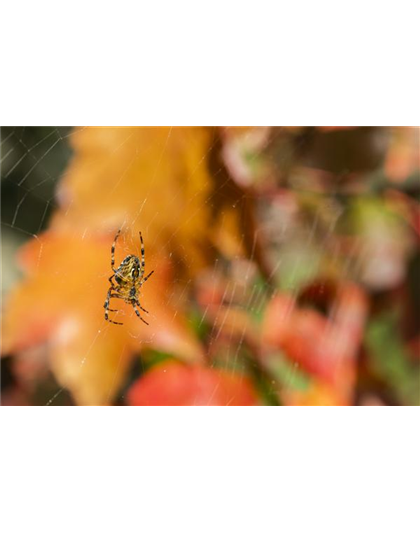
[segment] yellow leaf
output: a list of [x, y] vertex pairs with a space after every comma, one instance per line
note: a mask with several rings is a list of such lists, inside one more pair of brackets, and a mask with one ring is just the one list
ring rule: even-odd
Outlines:
[[128, 229], [135, 235], [141, 230], [146, 238], [150, 235], [148, 247], [158, 250], [169, 250], [191, 268], [202, 265], [209, 248], [210, 207], [206, 205], [211, 189], [211, 181], [208, 170], [206, 156], [210, 148], [211, 131], [204, 128], [85, 128], [77, 131], [72, 137], [75, 156], [60, 184], [58, 197], [60, 201], [61, 209], [54, 218], [53, 225], [56, 229], [78, 228], [80, 233], [88, 231], [114, 231], [121, 227]]

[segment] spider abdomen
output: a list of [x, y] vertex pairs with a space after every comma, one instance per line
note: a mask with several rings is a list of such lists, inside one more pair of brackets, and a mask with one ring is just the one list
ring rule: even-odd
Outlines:
[[140, 262], [138, 257], [133, 255], [128, 255], [122, 262], [116, 271], [115, 276], [116, 282], [120, 285], [124, 285], [129, 284], [138, 279], [140, 274]]

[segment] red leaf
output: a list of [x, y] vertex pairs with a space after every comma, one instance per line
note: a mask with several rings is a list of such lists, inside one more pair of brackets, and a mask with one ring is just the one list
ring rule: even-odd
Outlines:
[[257, 405], [256, 395], [249, 380], [241, 375], [230, 373], [224, 370], [197, 366], [188, 366], [175, 362], [167, 362], [155, 366], [135, 383], [128, 392], [128, 403], [133, 406], [148, 405], [161, 406], [180, 405], [211, 405], [215, 406], [234, 405]]
[[317, 311], [300, 307], [293, 297], [278, 294], [272, 301], [268, 307], [264, 321], [263, 334], [263, 340], [269, 346], [283, 350], [286, 356], [300, 365], [303, 369], [326, 385], [344, 393], [352, 391], [355, 367], [355, 356], [360, 345], [367, 309], [367, 301], [363, 292], [353, 284], [349, 283], [337, 287], [336, 291], [330, 291], [330, 296], [334, 295], [329, 303], [328, 318]]

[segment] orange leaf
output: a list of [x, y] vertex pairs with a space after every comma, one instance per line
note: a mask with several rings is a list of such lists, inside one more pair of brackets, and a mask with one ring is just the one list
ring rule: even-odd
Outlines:
[[399, 127], [393, 128], [391, 145], [388, 151], [385, 163], [385, 172], [393, 182], [399, 182], [403, 181], [412, 173], [420, 168], [420, 129], [409, 127]]
[[145, 237], [151, 236], [153, 249], [168, 249], [177, 252], [182, 248], [184, 261], [192, 266], [201, 265], [205, 254], [209, 223], [209, 210], [204, 206], [212, 186], [206, 163], [206, 157], [210, 144], [211, 132], [203, 128], [142, 128], [87, 128], [76, 130], [72, 138], [75, 155], [59, 186], [60, 210], [53, 219], [53, 227], [58, 229], [79, 228], [79, 232], [103, 230], [115, 232], [118, 227], [130, 228], [133, 234], [142, 231]]

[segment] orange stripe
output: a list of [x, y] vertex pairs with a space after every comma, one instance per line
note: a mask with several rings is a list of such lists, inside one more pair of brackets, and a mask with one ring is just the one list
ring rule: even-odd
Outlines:
[[113, 518], [113, 504], [112, 491], [114, 484], [112, 469], [113, 451], [112, 426], [113, 425], [112, 416], [112, 407], [96, 407], [96, 414], [96, 492], [97, 496], [96, 509], [96, 528], [99, 533], [112, 533]]
[[90, 505], [89, 452], [89, 422], [90, 418], [89, 411], [89, 407], [76, 407], [76, 454], [77, 460], [76, 473], [76, 517], [77, 533], [89, 533], [90, 525]]

